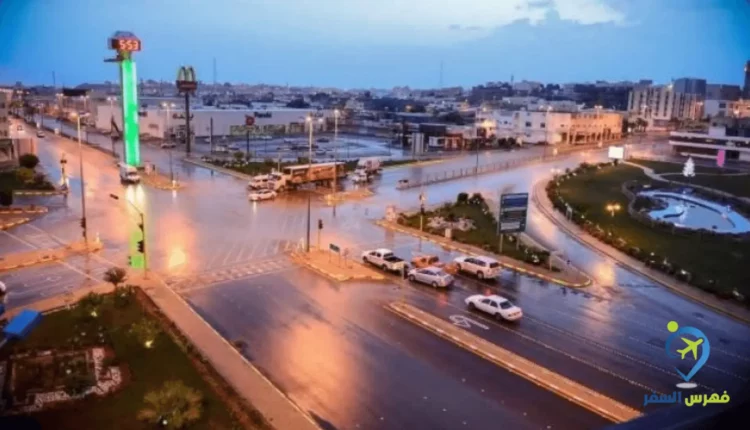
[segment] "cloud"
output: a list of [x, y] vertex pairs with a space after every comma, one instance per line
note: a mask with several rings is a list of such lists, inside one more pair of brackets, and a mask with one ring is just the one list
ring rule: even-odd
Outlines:
[[554, 1], [552, 0], [532, 0], [534, 1], [528, 1], [525, 6], [531, 9], [539, 8], [546, 9], [554, 6]]
[[448, 27], [450, 31], [466, 31], [470, 32], [479, 31], [483, 29], [481, 26], [474, 25], [468, 26], [464, 26], [457, 24], [453, 24]]

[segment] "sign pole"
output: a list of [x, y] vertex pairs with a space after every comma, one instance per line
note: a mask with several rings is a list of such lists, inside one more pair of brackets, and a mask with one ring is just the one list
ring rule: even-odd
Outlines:
[[504, 236], [501, 232], [499, 240], [499, 253], [502, 254], [503, 250], [503, 236]]

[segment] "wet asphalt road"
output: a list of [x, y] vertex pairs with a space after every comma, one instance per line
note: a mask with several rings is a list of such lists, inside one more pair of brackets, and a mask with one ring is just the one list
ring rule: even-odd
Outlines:
[[420, 429], [494, 428], [501, 422], [509, 428], [566, 429], [597, 428], [606, 425], [607, 421], [419, 328], [384, 309], [383, 305], [404, 295], [410, 298], [417, 295], [412, 289], [401, 290], [391, 285], [379, 283], [336, 284], [322, 279], [303, 269], [292, 269], [282, 274], [234, 281], [186, 294], [190, 303], [229, 340], [244, 340], [248, 346], [243, 353], [300, 406], [326, 424], [323, 428]]
[[[470, 416], [482, 416], [477, 428], [500, 421], [518, 419], [519, 410], [532, 410], [539, 396], [550, 395], [537, 387], [527, 387], [528, 394], [516, 397], [515, 389], [526, 382], [514, 376], [490, 389], [465, 384], [451, 369], [485, 368], [493, 375], [502, 371], [462, 351], [382, 310], [382, 304], [394, 298], [394, 287], [349, 285], [333, 286], [304, 271], [295, 269], [281, 256], [305, 236], [305, 194], [284, 196], [273, 202], [248, 203], [243, 181], [178, 163], [178, 176], [190, 186], [178, 192], [120, 186], [113, 161], [101, 152], [84, 147], [89, 226], [106, 244], [99, 256], [0, 275], [11, 290], [9, 305], [20, 305], [89, 282], [110, 265], [125, 265], [128, 241], [136, 234], [135, 213], [123, 203], [108, 199], [109, 192], [129, 197], [146, 212], [150, 265], [230, 338], [252, 334], [250, 356], [304, 408], [344, 429], [359, 421], [376, 423], [390, 416], [407, 425], [429, 421], [437, 412], [416, 413], [389, 398], [435, 392], [463, 400], [448, 422], [462, 424], [463, 410], [479, 409]], [[649, 389], [670, 393], [678, 379], [663, 351], [668, 320], [702, 328], [713, 342], [710, 363], [694, 378], [702, 388], [722, 391], [747, 382], [750, 329], [676, 295], [626, 270], [561, 233], [532, 206], [529, 221], [529, 233], [563, 253], [598, 282], [580, 294], [526, 278], [506, 275], [496, 287], [462, 280], [454, 292], [438, 294], [406, 288], [414, 304], [444, 317], [463, 311], [462, 300], [468, 293], [499, 291], [522, 306], [527, 317], [517, 326], [486, 322], [490, 329], [476, 334], [638, 408]], [[444, 253], [433, 245], [399, 233], [388, 232], [372, 224], [391, 203], [401, 210], [418, 208], [419, 189], [396, 191], [398, 179], [475, 166], [475, 154], [424, 166], [387, 170], [371, 185], [377, 195], [365, 200], [346, 202], [333, 209], [317, 195], [312, 201], [312, 220], [324, 220], [321, 244], [338, 243], [354, 256], [363, 250], [385, 245], [407, 259], [413, 251], [436, 252], [445, 260], [456, 254]], [[49, 242], [79, 239], [80, 198], [76, 144], [49, 135], [39, 146], [42, 164], [54, 179], [60, 179], [58, 159], [66, 152], [72, 193], [66, 200], [55, 196], [53, 212], [30, 224], [4, 233], [0, 252], [49, 246]], [[551, 168], [572, 167], [584, 160], [593, 161], [602, 154], [592, 151], [507, 172], [472, 177], [425, 188], [429, 204], [452, 199], [460, 191], [513, 192], [530, 190], [534, 182], [548, 176]], [[311, 352], [289, 363], [278, 348], [296, 349], [297, 343], [273, 346], [301, 333], [314, 340], [319, 337], [368, 362], [355, 373], [338, 374], [342, 369], [305, 360]], [[347, 396], [338, 396], [329, 375], [370, 382], [366, 389], [356, 383]], [[335, 323], [339, 309], [358, 310], [348, 318], [356, 322], [361, 342]], [[486, 154], [487, 162], [539, 155], [540, 147], [522, 151]], [[507, 411], [503, 402], [482, 400], [482, 388], [507, 396], [512, 385], [515, 404]], [[562, 400], [548, 409], [581, 416], [574, 420], [599, 419]], [[395, 367], [410, 370], [377, 389], [377, 396], [367, 390]], [[392, 340], [376, 342], [392, 323], [403, 337], [397, 351]], [[529, 418], [534, 428], [559, 428], [567, 421], [554, 422], [554, 413], [546, 419]], [[144, 154], [164, 168], [168, 156], [160, 149], [143, 147]], [[296, 312], [281, 310], [288, 305], [329, 320], [316, 326], [312, 317], [296, 317]], [[246, 302], [247, 311], [230, 311], [233, 304]], [[252, 320], [265, 309], [274, 309], [273, 315]], [[457, 385], [474, 394], [452, 395]], [[342, 400], [351, 402], [351, 415], [341, 405]], [[420, 377], [412, 383], [403, 383], [412, 373]], [[578, 428], [594, 428], [604, 424], [581, 424]], [[487, 376], [475, 375], [467, 380], [486, 380]], [[323, 300], [326, 306], [308, 304]], [[461, 360], [477, 360], [471, 366]], [[433, 373], [420, 373], [423, 366]]]

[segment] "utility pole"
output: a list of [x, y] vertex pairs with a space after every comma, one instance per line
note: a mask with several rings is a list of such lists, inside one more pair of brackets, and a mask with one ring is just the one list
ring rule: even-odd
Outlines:
[[338, 191], [337, 186], [338, 169], [337, 158], [337, 150], [338, 144], [337, 140], [338, 132], [338, 122], [339, 110], [335, 108], [334, 113], [334, 172], [333, 187], [334, 209], [334, 214], [335, 214], [337, 191]]
[[213, 154], [214, 148], [213, 149], [213, 144], [214, 126], [213, 117], [210, 117], [210, 135], [209, 139], [210, 147], [210, 153]]
[[83, 236], [86, 248], [88, 248], [87, 222], [86, 211], [86, 202], [84, 173], [82, 144], [81, 139], [81, 116], [84, 116], [88, 114], [76, 114], [77, 122], [77, 132], [79, 155], [80, 179], [81, 202], [82, 208], [81, 226], [83, 230]]
[[246, 159], [249, 159], [250, 157], [250, 129], [246, 127]]
[[[308, 163], [308, 169], [307, 173], [308, 187], [311, 179], [312, 157], [313, 131], [314, 119], [311, 113], [307, 119], [309, 123], [309, 140]], [[310, 249], [311, 210], [311, 193], [308, 189], [307, 208], [307, 214], [306, 237], [306, 251], [309, 255]]]

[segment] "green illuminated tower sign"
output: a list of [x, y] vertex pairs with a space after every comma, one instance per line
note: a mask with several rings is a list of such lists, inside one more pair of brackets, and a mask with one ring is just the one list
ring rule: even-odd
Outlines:
[[132, 58], [132, 53], [141, 50], [141, 41], [133, 33], [118, 31], [109, 40], [109, 48], [117, 51], [117, 57], [114, 61], [120, 64], [120, 73], [123, 134], [124, 156], [126, 164], [137, 167], [141, 165], [139, 142], [139, 122], [136, 65]]

